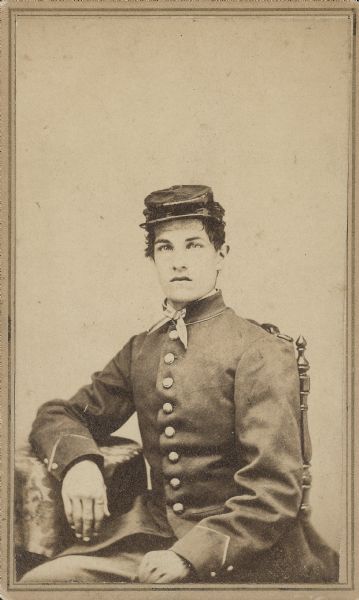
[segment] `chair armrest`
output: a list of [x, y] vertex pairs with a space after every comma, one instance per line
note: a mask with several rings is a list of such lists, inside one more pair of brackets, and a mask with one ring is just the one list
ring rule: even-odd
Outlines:
[[[63, 550], [74, 542], [73, 533], [67, 522], [64, 512], [61, 494], [61, 484], [47, 470], [45, 466], [34, 454], [29, 445], [18, 450], [16, 459], [15, 474], [15, 542], [18, 551], [41, 555], [47, 558], [51, 558]], [[108, 497], [110, 514], [117, 514], [128, 511], [135, 497], [146, 490], [147, 484], [146, 469], [140, 445], [130, 439], [112, 436], [99, 448], [104, 457], [104, 476]]]

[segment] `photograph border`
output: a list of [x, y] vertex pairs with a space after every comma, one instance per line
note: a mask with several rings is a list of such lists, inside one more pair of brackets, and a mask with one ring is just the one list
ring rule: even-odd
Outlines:
[[357, 190], [356, 165], [358, 97], [356, 76], [358, 43], [356, 33], [358, 2], [342, 0], [279, 1], [201, 0], [160, 1], [150, 0], [106, 0], [97, 2], [82, 0], [10, 0], [0, 5], [0, 22], [2, 37], [0, 49], [2, 91], [0, 128], [1, 132], [1, 204], [1, 320], [1, 404], [2, 426], [0, 445], [1, 467], [1, 500], [0, 517], [2, 530], [1, 543], [1, 582], [0, 593], [4, 593], [4, 598], [33, 598], [47, 598], [49, 585], [22, 585], [13, 581], [14, 559], [12, 546], [13, 524], [14, 423], [11, 417], [14, 410], [14, 373], [15, 320], [13, 306], [16, 294], [14, 249], [15, 231], [15, 163], [16, 73], [14, 60], [16, 45], [16, 16], [87, 16], [119, 14], [128, 17], [141, 15], [155, 17], [177, 15], [202, 16], [214, 14], [235, 17], [265, 14], [274, 16], [311, 14], [331, 16], [346, 14], [352, 18], [352, 76], [350, 166], [348, 175], [347, 294], [347, 393], [346, 451], [347, 461], [346, 486], [348, 498], [347, 513], [347, 584], [206, 584], [143, 585], [139, 584], [58, 585], [51, 592], [54, 598], [63, 597], [63, 593], [74, 592], [70, 597], [93, 598], [91, 593], [100, 591], [116, 598], [120, 592], [131, 593], [131, 597], [145, 593], [154, 597], [174, 593], [176, 598], [189, 597], [194, 593], [203, 599], [213, 593], [229, 599], [243, 593], [246, 600], [257, 597], [276, 598], [279, 590], [282, 598], [306, 598], [314, 600], [346, 598], [358, 600], [359, 588], [358, 574], [355, 568], [358, 543], [358, 525], [354, 515], [358, 508], [358, 473], [355, 459], [358, 446], [355, 428], [358, 423], [358, 409], [354, 402], [354, 391], [358, 376], [356, 371], [358, 344], [355, 334], [356, 284], [357, 247], [355, 241], [358, 229], [356, 222], [358, 217], [355, 205]]

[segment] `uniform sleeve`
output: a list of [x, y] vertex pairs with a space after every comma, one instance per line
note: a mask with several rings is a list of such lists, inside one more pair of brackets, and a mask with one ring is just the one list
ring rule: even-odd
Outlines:
[[298, 513], [301, 501], [302, 464], [300, 438], [299, 380], [293, 345], [274, 336], [265, 335], [251, 345], [242, 356], [236, 372], [234, 400], [235, 406], [235, 429], [240, 469], [233, 475], [239, 493], [225, 501], [225, 513], [204, 518], [179, 540], [175, 544], [172, 549], [191, 563], [201, 578], [214, 577], [222, 571], [245, 568], [245, 564], [256, 559], [261, 551], [268, 550], [292, 524]]
[[103, 440], [125, 423], [135, 410], [132, 397], [131, 374], [131, 350], [133, 338], [121, 350], [101, 372], [96, 372], [92, 377], [92, 383], [83, 387], [68, 401], [60, 400], [52, 400], [41, 406], [33, 424], [29, 439], [32, 446], [38, 456], [47, 465], [48, 471], [61, 481], [69, 464], [80, 458], [88, 456], [95, 460], [100, 465], [103, 460], [97, 444]]

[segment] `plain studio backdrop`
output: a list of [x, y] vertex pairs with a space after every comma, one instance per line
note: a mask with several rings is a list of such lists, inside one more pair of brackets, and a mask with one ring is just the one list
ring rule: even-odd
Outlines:
[[[225, 208], [231, 251], [220, 283], [226, 302], [242, 316], [277, 324], [283, 333], [307, 338], [312, 380], [309, 417], [313, 446], [312, 522], [320, 533], [337, 550], [345, 545], [345, 320], [347, 193], [351, 75], [351, 23], [347, 16], [217, 16], [18, 16], [16, 32], [16, 353], [15, 408], [16, 444], [24, 444], [39, 404], [54, 398], [69, 398], [114, 356], [131, 335], [143, 331], [161, 317], [161, 292], [149, 260], [144, 258], [144, 235], [140, 227], [144, 197], [151, 191], [177, 184], [207, 184]], [[122, 430], [124, 436], [139, 438], [134, 417]]]

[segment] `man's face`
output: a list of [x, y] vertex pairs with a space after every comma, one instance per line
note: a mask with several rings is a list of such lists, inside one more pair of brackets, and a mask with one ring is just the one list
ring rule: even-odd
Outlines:
[[179, 309], [186, 304], [207, 294], [215, 287], [217, 273], [221, 268], [223, 260], [229, 249], [225, 245], [217, 251], [209, 239], [202, 222], [197, 219], [182, 218], [173, 220], [157, 225], [155, 229], [154, 262], [162, 289], [166, 297], [175, 308]]

